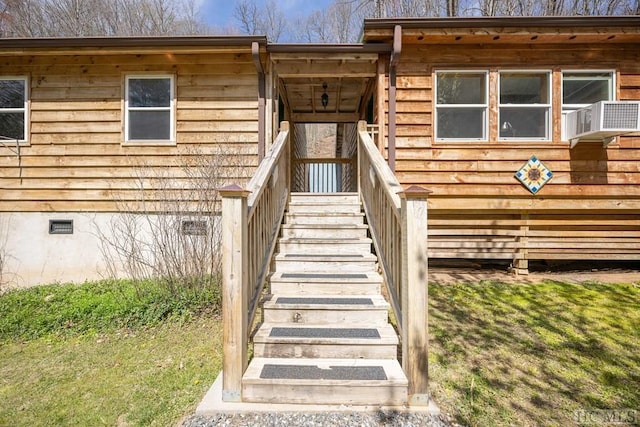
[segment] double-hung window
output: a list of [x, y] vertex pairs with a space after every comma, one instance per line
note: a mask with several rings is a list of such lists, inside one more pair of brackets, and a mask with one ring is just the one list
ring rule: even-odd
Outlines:
[[435, 102], [436, 116], [436, 140], [443, 141], [487, 141], [488, 101], [488, 80], [486, 71], [437, 71], [436, 76], [436, 98]]
[[0, 77], [0, 140], [8, 140], [27, 141], [27, 112], [28, 90], [28, 81], [26, 77]]
[[170, 75], [140, 75], [136, 76], [127, 76], [126, 81], [125, 120], [125, 141], [153, 141], [168, 142], [175, 141], [174, 108], [175, 99], [174, 90], [174, 77]]
[[551, 132], [551, 73], [547, 71], [505, 71], [499, 73], [499, 140], [549, 140]]

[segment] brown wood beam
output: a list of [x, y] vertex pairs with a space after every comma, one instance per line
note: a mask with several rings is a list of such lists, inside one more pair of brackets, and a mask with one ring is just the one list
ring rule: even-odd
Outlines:
[[352, 77], [374, 77], [376, 74], [376, 67], [375, 63], [364, 62], [356, 63], [316, 62], [310, 61], [306, 63], [277, 63], [276, 67], [278, 74], [281, 78], [287, 78], [316, 77], [321, 78]]
[[359, 114], [355, 113], [339, 113], [329, 112], [327, 113], [292, 113], [291, 121], [297, 123], [356, 123], [359, 119]]

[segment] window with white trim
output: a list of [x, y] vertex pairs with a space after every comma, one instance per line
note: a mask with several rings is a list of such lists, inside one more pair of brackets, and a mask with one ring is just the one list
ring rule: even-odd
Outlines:
[[134, 75], [126, 77], [125, 124], [125, 141], [175, 141], [174, 108], [175, 99], [174, 92], [174, 77], [170, 75]]
[[27, 140], [27, 113], [28, 91], [28, 79], [25, 77], [0, 77], [0, 139], [5, 140], [15, 140], [23, 142]]
[[547, 71], [500, 71], [499, 76], [499, 93], [498, 97], [499, 109], [499, 140], [549, 140], [551, 133], [551, 73]]
[[436, 140], [443, 141], [487, 141], [488, 103], [488, 71], [479, 71], [436, 71], [436, 94], [435, 107], [436, 113], [435, 124]]

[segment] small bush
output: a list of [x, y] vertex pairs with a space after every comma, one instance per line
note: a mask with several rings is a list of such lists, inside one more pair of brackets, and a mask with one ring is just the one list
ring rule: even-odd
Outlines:
[[131, 328], [155, 325], [168, 318], [186, 319], [203, 311], [217, 312], [220, 306], [219, 282], [213, 278], [209, 278], [207, 283], [197, 287], [187, 286], [181, 289], [175, 284], [170, 288], [161, 280], [138, 282], [123, 280], [107, 280], [80, 284], [57, 284], [12, 291], [0, 296], [0, 341], [11, 339], [31, 339], [47, 335], [69, 334], [91, 332], [104, 332], [122, 328]]

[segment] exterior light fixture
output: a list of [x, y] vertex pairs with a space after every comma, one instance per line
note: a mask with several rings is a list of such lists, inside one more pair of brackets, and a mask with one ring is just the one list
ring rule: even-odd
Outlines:
[[322, 85], [324, 93], [321, 96], [321, 102], [324, 109], [326, 109], [327, 105], [328, 105], [329, 97], [327, 93], [327, 86], [326, 82]]

